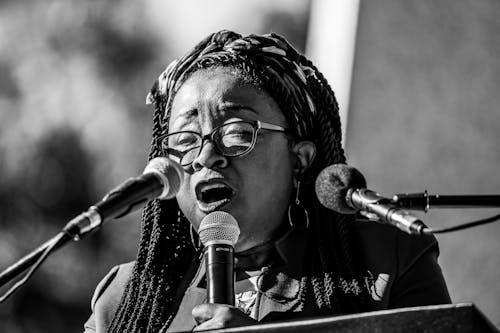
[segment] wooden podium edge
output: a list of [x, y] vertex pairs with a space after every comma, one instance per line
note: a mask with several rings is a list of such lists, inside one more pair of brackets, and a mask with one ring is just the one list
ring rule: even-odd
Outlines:
[[304, 332], [309, 330], [311, 332], [311, 328], [318, 327], [323, 327], [329, 324], [337, 324], [357, 319], [362, 319], [401, 314], [410, 314], [414, 312], [439, 310], [443, 311], [456, 309], [465, 311], [470, 309], [475, 315], [473, 320], [474, 328], [481, 332], [489, 332], [500, 333], [500, 330], [472, 303], [458, 303], [454, 304], [450, 304], [423, 306], [374, 311], [355, 314], [323, 317], [316, 317], [308, 319], [300, 319], [276, 322], [274, 323], [264, 323], [251, 326], [236, 327], [230, 328], [209, 330], [210, 333], [239, 333], [243, 332], [247, 333], [268, 332], [283, 330], [285, 326], [293, 326], [295, 330], [304, 329]]

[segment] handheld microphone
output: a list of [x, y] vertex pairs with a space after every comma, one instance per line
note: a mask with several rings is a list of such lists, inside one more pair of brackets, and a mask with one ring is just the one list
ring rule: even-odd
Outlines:
[[228, 213], [221, 211], [217, 211], [209, 214], [204, 218], [200, 224], [198, 232], [199, 237], [204, 247], [204, 252], [206, 268], [207, 290], [207, 302], [223, 304], [234, 305], [235, 301], [234, 286], [234, 246], [238, 239], [240, 231], [238, 224], [234, 217]]
[[179, 190], [183, 179], [184, 171], [182, 167], [177, 163], [165, 157], [158, 157], [151, 160], [146, 167], [142, 175], [129, 179], [111, 191], [99, 202], [92, 206], [85, 212], [76, 217], [72, 220], [64, 227], [63, 231], [72, 237], [78, 239], [99, 227], [104, 222], [110, 219], [122, 217], [138, 209], [146, 202], [155, 198], [162, 199], [169, 199], [175, 196]]
[[422, 221], [396, 206], [391, 203], [391, 200], [381, 196], [377, 193], [366, 188], [366, 181], [360, 172], [354, 168], [343, 164], [334, 164], [321, 171], [316, 180], [316, 193], [319, 200], [323, 206], [339, 213], [346, 214], [352, 214], [360, 211], [370, 218], [393, 225], [405, 232], [411, 234], [422, 234], [422, 231], [425, 226]]

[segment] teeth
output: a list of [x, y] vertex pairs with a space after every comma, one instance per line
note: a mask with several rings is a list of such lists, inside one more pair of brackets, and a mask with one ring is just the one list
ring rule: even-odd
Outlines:
[[222, 183], [208, 183], [200, 186], [197, 192], [197, 198], [200, 204], [212, 205], [216, 203], [220, 203], [229, 201], [233, 194], [233, 191], [229, 187]]
[[202, 191], [203, 191], [219, 188], [226, 188], [226, 186], [222, 184], [209, 184], [205, 186], [203, 186]]
[[210, 188], [208, 187], [202, 190], [198, 196], [197, 202], [199, 209], [207, 214], [216, 210], [220, 210], [222, 207], [230, 202], [233, 195], [231, 189], [227, 187], [221, 186], [211, 186]]

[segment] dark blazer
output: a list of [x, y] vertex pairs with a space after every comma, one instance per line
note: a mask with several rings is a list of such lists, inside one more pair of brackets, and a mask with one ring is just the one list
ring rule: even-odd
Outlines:
[[[432, 236], [411, 236], [403, 233], [393, 227], [371, 222], [356, 222], [367, 269], [364, 281], [349, 281], [339, 278], [334, 285], [345, 293], [358, 293], [360, 288], [366, 288], [371, 296], [370, 311], [413, 306], [450, 303], [450, 298], [442, 273], [437, 261], [439, 251], [436, 239]], [[297, 307], [299, 285], [306, 246], [303, 234], [300, 230], [292, 230], [275, 243], [276, 250], [283, 259], [285, 264], [271, 269], [261, 279], [257, 316], [258, 321], [264, 322], [316, 316], [313, 298], [306, 300], [304, 308]], [[98, 285], [91, 302], [92, 314], [85, 324], [85, 332], [105, 332], [105, 328], [109, 325], [117, 308], [126, 285], [131, 275], [134, 261], [114, 267]], [[169, 332], [192, 330], [195, 324], [190, 312], [194, 306], [204, 303], [206, 299], [206, 290], [202, 287], [205, 272], [203, 264], [195, 263], [199, 266], [194, 276], [187, 277], [192, 280], [185, 293], [178, 312], [169, 328]]]

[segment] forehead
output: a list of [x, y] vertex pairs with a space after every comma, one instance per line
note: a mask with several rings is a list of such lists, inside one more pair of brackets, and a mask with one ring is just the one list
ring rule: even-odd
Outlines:
[[[172, 105], [170, 111], [170, 127], [179, 118], [202, 118], [207, 116], [218, 117], [233, 116], [238, 116], [238, 112], [246, 114], [248, 119], [256, 119], [275, 123], [285, 125], [286, 121], [284, 116], [277, 103], [268, 93], [252, 84], [241, 73], [234, 69], [225, 67], [212, 68], [199, 70], [192, 74], [181, 86], [173, 98]], [[225, 112], [230, 109], [232, 112]]]

